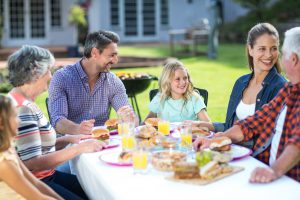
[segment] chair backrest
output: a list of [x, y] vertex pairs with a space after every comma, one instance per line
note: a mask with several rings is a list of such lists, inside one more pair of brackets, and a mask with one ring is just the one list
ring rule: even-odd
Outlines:
[[[199, 93], [203, 98], [204, 102], [207, 107], [208, 103], [208, 91], [205, 89], [199, 88], [195, 88], [193, 89], [199, 92]], [[152, 89], [149, 94], [150, 102], [158, 92], [158, 89]]]
[[46, 97], [45, 102], [47, 110], [47, 111], [49, 118], [50, 124], [51, 122], [51, 116], [50, 115], [48, 103], [49, 99], [50, 98]]

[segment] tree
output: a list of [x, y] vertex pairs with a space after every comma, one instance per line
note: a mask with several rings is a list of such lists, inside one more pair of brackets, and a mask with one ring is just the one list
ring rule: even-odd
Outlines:
[[76, 37], [77, 43], [78, 44], [83, 42], [81, 41], [80, 40], [81, 30], [85, 30], [87, 26], [86, 14], [84, 9], [81, 6], [77, 5], [73, 5], [70, 10], [69, 17], [69, 23], [75, 25], [77, 29]]
[[257, 18], [259, 20], [263, 20], [263, 13], [267, 6], [270, 2], [270, 0], [232, 0], [235, 2], [240, 4], [241, 6], [250, 10], [250, 12], [253, 12]]

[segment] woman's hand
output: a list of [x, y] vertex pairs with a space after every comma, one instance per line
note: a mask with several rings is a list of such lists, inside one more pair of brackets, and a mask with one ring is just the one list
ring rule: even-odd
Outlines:
[[250, 178], [250, 182], [255, 183], [268, 183], [273, 181], [277, 179], [278, 177], [275, 172], [272, 168], [267, 167], [261, 168], [263, 167], [257, 167], [252, 173]]
[[196, 151], [202, 150], [209, 147], [211, 142], [211, 140], [207, 138], [201, 137], [198, 138], [194, 141], [193, 146]]
[[90, 139], [92, 138], [91, 135], [67, 135], [66, 137], [65, 135], [67, 141], [72, 144], [78, 144], [81, 140]]
[[187, 120], [183, 122], [186, 123], [192, 124], [192, 128], [202, 128], [200, 127], [204, 128], [203, 127], [207, 128], [211, 131], [215, 131], [213, 124], [211, 122], [201, 121], [197, 121]]
[[78, 143], [79, 150], [80, 148], [80, 153], [90, 153], [99, 151], [105, 148], [106, 148], [107, 145], [103, 142], [96, 140], [90, 140], [83, 142], [79, 144]]

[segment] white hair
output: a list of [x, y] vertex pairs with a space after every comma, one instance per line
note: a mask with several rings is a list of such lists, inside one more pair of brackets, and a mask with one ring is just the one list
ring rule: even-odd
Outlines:
[[289, 58], [293, 52], [294, 53], [300, 58], [300, 27], [295, 27], [291, 29], [290, 29], [285, 32], [285, 38], [283, 43], [282, 50], [284, 51], [286, 59], [287, 58]]

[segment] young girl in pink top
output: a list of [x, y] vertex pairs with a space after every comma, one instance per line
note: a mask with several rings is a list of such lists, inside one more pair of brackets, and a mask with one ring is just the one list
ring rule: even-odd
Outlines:
[[62, 199], [61, 197], [45, 184], [35, 177], [31, 173], [20, 160], [17, 154], [13, 145], [13, 138], [16, 134], [18, 128], [19, 120], [17, 116], [16, 109], [12, 105], [10, 99], [0, 94], [0, 173], [0, 199], [8, 199], [12, 200], [19, 199]]

